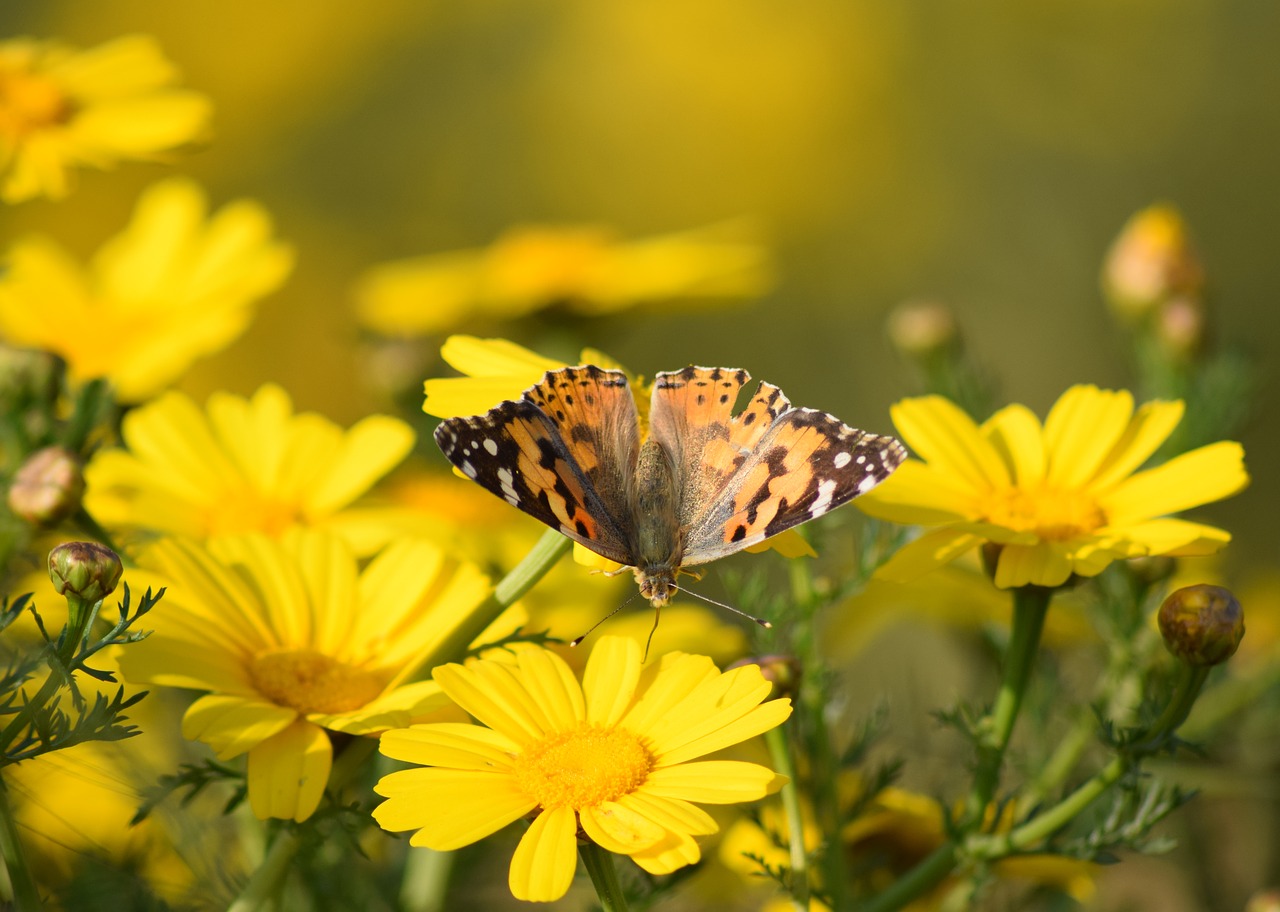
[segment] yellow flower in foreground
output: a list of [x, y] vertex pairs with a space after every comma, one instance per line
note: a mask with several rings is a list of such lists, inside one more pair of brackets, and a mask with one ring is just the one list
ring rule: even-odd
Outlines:
[[121, 670], [129, 681], [210, 691], [192, 704], [183, 718], [183, 735], [207, 743], [224, 760], [248, 753], [248, 798], [256, 816], [304, 820], [315, 811], [329, 776], [333, 752], [327, 730], [367, 736], [427, 718], [448, 705], [435, 682], [412, 680], [436, 650], [490, 592], [487, 581], [473, 566], [455, 563], [426, 542], [402, 542], [385, 549], [361, 571], [347, 545], [332, 535], [299, 529], [278, 541], [258, 535], [221, 538], [204, 545], [178, 539], [161, 540], [142, 553], [140, 564], [162, 576], [168, 587], [162, 607], [147, 618], [155, 633], [121, 652]]
[[659, 663], [642, 668], [640, 645], [630, 638], [602, 637], [592, 652], [580, 686], [566, 664], [549, 650], [535, 647], [519, 650], [512, 661], [486, 660], [437, 667], [434, 678], [447, 695], [483, 724], [431, 723], [385, 733], [380, 746], [386, 756], [424, 766], [384, 776], [374, 790], [388, 799], [373, 812], [377, 822], [388, 831], [416, 830], [410, 844], [446, 851], [471, 844], [528, 815], [534, 816], [511, 861], [509, 884], [514, 896], [528, 901], [552, 901], [566, 893], [575, 872], [578, 832], [608, 851], [629, 856], [648, 873], [665, 874], [697, 861], [701, 854], [694, 837], [717, 832], [717, 824], [694, 802], [721, 804], [757, 800], [779, 787], [782, 779], [764, 766], [738, 761], [692, 760], [772, 729], [790, 715], [790, 700], [764, 701], [771, 689], [755, 665], [720, 673], [707, 657], [669, 652]]
[[1147, 403], [1135, 412], [1131, 394], [1082, 385], [1071, 388], [1055, 403], [1043, 425], [1026, 406], [1009, 405], [979, 426], [951, 401], [935, 396], [905, 400], [892, 407], [893, 420], [904, 441], [925, 461], [910, 458], [888, 481], [858, 500], [859, 506], [870, 515], [902, 523], [937, 527], [907, 545], [879, 570], [880, 577], [905, 581], [988, 542], [1000, 546], [994, 580], [998, 587], [1059, 586], [1072, 574], [1095, 576], [1114, 560], [1151, 555], [1191, 556], [1212, 553], [1230, 541], [1228, 532], [1168, 515], [1225, 498], [1243, 489], [1248, 481], [1240, 444], [1221, 441], [1184, 454], [1156, 467], [1135, 472], [1169, 436], [1184, 413], [1181, 401]]
[[271, 238], [271, 220], [261, 205], [247, 200], [231, 203], [209, 217], [203, 190], [187, 179], [171, 179], [153, 185], [141, 196], [129, 227], [101, 248], [87, 271], [52, 240], [31, 236], [16, 243], [8, 252], [7, 267], [0, 279], [0, 336], [14, 344], [53, 351], [66, 359], [71, 376], [77, 382], [103, 377], [111, 381], [119, 398], [130, 403], [146, 399], [177, 379], [195, 360], [222, 349], [243, 332], [253, 316], [255, 301], [279, 287], [293, 266], [291, 249]]
[[327, 528], [343, 536], [362, 555], [377, 549], [399, 530], [390, 517], [383, 524], [378, 509], [346, 509], [410, 452], [415, 436], [408, 424], [388, 416], [368, 416], [346, 430], [315, 413], [294, 414], [288, 393], [268, 383], [247, 400], [227, 393], [213, 393], [204, 412], [187, 396], [172, 390], [125, 416], [121, 432], [128, 449], [100, 449], [86, 468], [86, 507], [98, 522], [112, 528], [140, 528], [198, 538], [254, 531], [276, 536], [297, 525]]
[[138, 35], [118, 38], [90, 50], [76, 51], [51, 42], [18, 39], [0, 43], [0, 199], [11, 204], [42, 195], [58, 199], [68, 193], [68, 168], [79, 166], [109, 167], [120, 159], [152, 160], [171, 150], [206, 135], [212, 105], [204, 95], [172, 87], [179, 75], [150, 36]]
[[443, 332], [480, 319], [512, 319], [555, 304], [583, 314], [612, 313], [637, 304], [678, 299], [726, 299], [751, 297], [770, 287], [772, 269], [768, 253], [741, 225], [733, 223], [627, 242], [616, 239], [610, 231], [597, 227], [524, 226], [512, 228], [487, 248], [457, 251], [384, 264], [369, 271], [356, 290], [359, 319], [367, 327], [389, 336], [414, 336]]

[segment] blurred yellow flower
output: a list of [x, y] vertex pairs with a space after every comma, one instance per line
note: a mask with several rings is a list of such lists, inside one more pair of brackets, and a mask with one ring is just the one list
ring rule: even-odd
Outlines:
[[[841, 839], [848, 870], [862, 872], [864, 890], [874, 893], [885, 889], [946, 841], [947, 836], [942, 806], [933, 798], [890, 786], [877, 793], [860, 815], [844, 826]], [[764, 805], [756, 819], [741, 818], [727, 829], [719, 848], [719, 859], [732, 870], [759, 883], [759, 864], [748, 856], [756, 856], [772, 867], [786, 867], [790, 864], [787, 845], [791, 833], [780, 806]], [[1054, 887], [1081, 903], [1094, 896], [1098, 864], [1052, 854], [1030, 854], [996, 861], [992, 871], [999, 880]], [[948, 879], [926, 895], [903, 908], [912, 912], [929, 912], [952, 908], [954, 899], [949, 896], [957, 881]], [[805, 848], [811, 852], [821, 849], [821, 833], [813, 821], [812, 807], [807, 803], [802, 805]], [[795, 908], [781, 900], [766, 906], [769, 911]], [[1006, 832], [1013, 820], [1008, 813], [995, 829]], [[813, 899], [810, 912], [826, 912], [828, 906]], [[844, 788], [851, 802], [860, 787], [855, 783], [853, 788]]]
[[190, 180], [172, 179], [153, 184], [140, 198], [130, 225], [100, 249], [87, 270], [53, 241], [36, 236], [20, 240], [8, 251], [6, 272], [0, 278], [0, 336], [14, 344], [52, 351], [66, 359], [71, 377], [78, 382], [101, 377], [109, 378], [121, 401], [143, 401], [174, 381], [198, 358], [222, 349], [243, 332], [253, 316], [256, 300], [276, 289], [290, 272], [294, 256], [287, 246], [271, 238], [271, 220], [261, 205], [247, 200], [231, 203], [209, 217], [204, 192]]
[[925, 460], [909, 459], [892, 478], [857, 501], [866, 514], [897, 522], [938, 527], [906, 545], [877, 572], [882, 578], [905, 581], [989, 542], [999, 547], [994, 582], [1001, 588], [1029, 585], [1059, 586], [1073, 574], [1095, 576], [1114, 560], [1150, 555], [1186, 556], [1213, 553], [1231, 540], [1228, 532], [1168, 515], [1228, 497], [1248, 484], [1241, 445], [1221, 441], [1184, 454], [1154, 468], [1134, 473], [1170, 435], [1184, 413], [1181, 401], [1152, 401], [1135, 412], [1132, 394], [1082, 385], [1070, 388], [1053, 407], [1043, 425], [1028, 408], [1009, 405], [979, 426], [957, 406], [938, 395], [905, 400], [892, 407], [893, 419], [904, 441]]
[[120, 668], [129, 681], [210, 691], [190, 705], [183, 719], [183, 735], [209, 744], [223, 760], [248, 752], [248, 798], [255, 816], [304, 820], [316, 810], [329, 776], [333, 752], [326, 730], [366, 736], [426, 718], [449, 705], [435, 682], [413, 679], [447, 638], [490, 593], [488, 582], [473, 566], [453, 561], [437, 548], [422, 542], [400, 542], [381, 552], [362, 571], [346, 543], [327, 533], [297, 529], [278, 540], [256, 535], [225, 537], [202, 544], [182, 539], [163, 539], [142, 552], [139, 563], [163, 577], [168, 587], [162, 608], [149, 617], [155, 633], [121, 652]]
[[349, 506], [411, 451], [415, 434], [407, 424], [390, 416], [370, 415], [346, 430], [314, 412], [295, 414], [287, 392], [269, 383], [248, 399], [222, 392], [212, 394], [203, 413], [187, 395], [172, 390], [125, 415], [121, 433], [127, 449], [100, 449], [86, 468], [86, 507], [98, 522], [110, 528], [145, 529], [197, 538], [254, 531], [277, 537], [296, 525], [328, 528], [345, 538], [360, 555], [374, 551], [400, 530], [389, 515], [384, 523], [379, 509], [349, 510]]
[[12, 204], [42, 195], [56, 199], [68, 194], [68, 168], [82, 166], [106, 168], [123, 159], [152, 160], [184, 144], [206, 137], [212, 108], [207, 96], [173, 87], [179, 76], [150, 35], [123, 36], [88, 50], [74, 50], [56, 43], [22, 38], [0, 43], [0, 199]]
[[790, 716], [790, 700], [767, 700], [771, 687], [754, 664], [722, 673], [705, 656], [671, 653], [644, 669], [638, 641], [629, 638], [602, 637], [593, 650], [580, 685], [567, 665], [552, 652], [536, 647], [518, 650], [512, 661], [486, 660], [437, 667], [434, 678], [450, 697], [482, 724], [435, 723], [385, 733], [380, 746], [385, 756], [424, 766], [384, 776], [374, 789], [388, 799], [373, 812], [377, 822], [388, 831], [416, 830], [410, 844], [446, 851], [474, 843], [527, 814], [535, 816], [516, 849], [508, 877], [513, 896], [527, 901], [553, 901], [566, 893], [575, 872], [578, 833], [610, 852], [628, 855], [650, 874], [666, 874], [700, 859], [696, 836], [717, 832], [716, 822], [693, 802], [723, 804], [757, 800], [779, 787], [782, 779], [764, 766], [740, 761], [690, 761], [772, 729]]
[[644, 303], [694, 299], [739, 299], [764, 293], [773, 282], [769, 253], [742, 224], [731, 223], [632, 241], [620, 241], [609, 230], [593, 226], [521, 226], [510, 229], [487, 248], [458, 251], [393, 262], [370, 269], [356, 289], [357, 308], [361, 324], [387, 336], [416, 336], [447, 331], [479, 320], [512, 319], [557, 304], [575, 313], [594, 315], [611, 313]]

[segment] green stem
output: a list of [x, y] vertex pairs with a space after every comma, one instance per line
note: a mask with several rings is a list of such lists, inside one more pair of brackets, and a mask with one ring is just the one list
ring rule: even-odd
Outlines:
[[299, 841], [296, 831], [282, 828], [272, 843], [264, 859], [255, 871], [244, 889], [228, 908], [226, 912], [255, 912], [266, 907], [278, 895], [299, 847]]
[[981, 723], [978, 732], [978, 765], [966, 807], [965, 824], [968, 831], [980, 827], [987, 808], [995, 794], [1005, 753], [1019, 712], [1037, 653], [1052, 590], [1040, 587], [1028, 586], [1014, 590], [1014, 611], [1012, 631], [1006, 653], [999, 692], [991, 712]]
[[508, 608], [526, 593], [571, 549], [572, 541], [554, 530], [547, 530], [526, 556], [495, 587], [493, 593], [470, 614], [433, 652], [428, 664], [432, 667], [451, 661], [461, 661], [476, 638]]
[[789, 839], [790, 893], [796, 907], [801, 912], [809, 910], [810, 889], [808, 867], [808, 855], [805, 844], [805, 830], [790, 743], [785, 733], [787, 725], [774, 727], [764, 734], [774, 770], [787, 777], [789, 781], [781, 790], [781, 798], [786, 819]]
[[0, 853], [7, 871], [12, 891], [13, 909], [17, 912], [38, 912], [43, 908], [38, 890], [26, 861], [9, 798], [8, 789], [0, 778]]
[[888, 888], [858, 907], [858, 912], [894, 912], [931, 890], [951, 873], [958, 861], [958, 851], [955, 843], [949, 841], [944, 843]]
[[626, 912], [628, 906], [618, 878], [612, 854], [589, 840], [579, 844], [579, 852], [593, 884], [603, 912]]

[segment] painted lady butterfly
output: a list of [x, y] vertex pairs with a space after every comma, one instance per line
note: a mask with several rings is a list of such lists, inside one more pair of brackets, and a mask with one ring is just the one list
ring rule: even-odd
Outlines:
[[491, 492], [596, 553], [633, 569], [642, 595], [660, 609], [677, 590], [676, 578], [681, 569], [714, 561], [830, 511], [884, 481], [907, 456], [901, 442], [847, 426], [827, 413], [793, 407], [777, 387], [762, 382], [741, 414], [732, 414], [740, 391], [750, 377], [744, 370], [691, 367], [656, 375], [651, 399], [649, 436], [642, 441], [636, 405], [623, 372], [589, 365], [550, 371], [519, 400], [503, 402], [482, 416], [446, 419], [434, 434], [444, 455], [467, 476]]

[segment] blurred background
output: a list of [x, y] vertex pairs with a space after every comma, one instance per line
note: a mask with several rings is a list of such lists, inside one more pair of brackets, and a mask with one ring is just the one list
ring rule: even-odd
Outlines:
[[[760, 238], [773, 253], [773, 280], [760, 295], [731, 307], [696, 301], [595, 316], [456, 326], [459, 331], [506, 336], [568, 361], [592, 345], [645, 375], [694, 363], [739, 366], [782, 386], [795, 402], [832, 411], [856, 425], [889, 432], [888, 404], [919, 390], [885, 338], [885, 316], [904, 299], [934, 297], [954, 307], [971, 350], [999, 380], [998, 402], [1022, 401], [1041, 414], [1073, 382], [1131, 386], [1127, 344], [1104, 304], [1097, 275], [1108, 246], [1131, 213], [1162, 200], [1184, 213], [1207, 271], [1210, 319], [1218, 344], [1245, 350], [1260, 366], [1260, 391], [1242, 436], [1254, 480], [1250, 493], [1202, 513], [1237, 536], [1225, 564], [1276, 565], [1271, 509], [1278, 496], [1274, 454], [1280, 442], [1275, 289], [1279, 286], [1280, 6], [1275, 3], [1143, 0], [948, 4], [874, 0], [563, 2], [382, 0], [364, 4], [229, 0], [47, 0], [0, 6], [0, 34], [54, 37], [84, 48], [133, 31], [154, 34], [189, 86], [214, 99], [214, 137], [208, 146], [174, 160], [208, 188], [215, 205], [247, 195], [264, 203], [299, 254], [295, 273], [236, 344], [190, 371], [181, 386], [201, 400], [216, 388], [247, 394], [269, 379], [288, 388], [300, 408], [320, 410], [342, 423], [390, 406], [387, 391], [367, 379], [370, 351], [355, 317], [355, 287], [368, 268], [403, 258], [489, 245], [513, 224], [601, 225], [627, 240], [732, 221]], [[69, 201], [28, 203], [0, 211], [0, 239], [43, 230], [85, 256], [125, 224], [139, 191], [173, 167], [129, 163], [108, 174], [84, 170]], [[418, 378], [449, 373], [425, 347]]]

